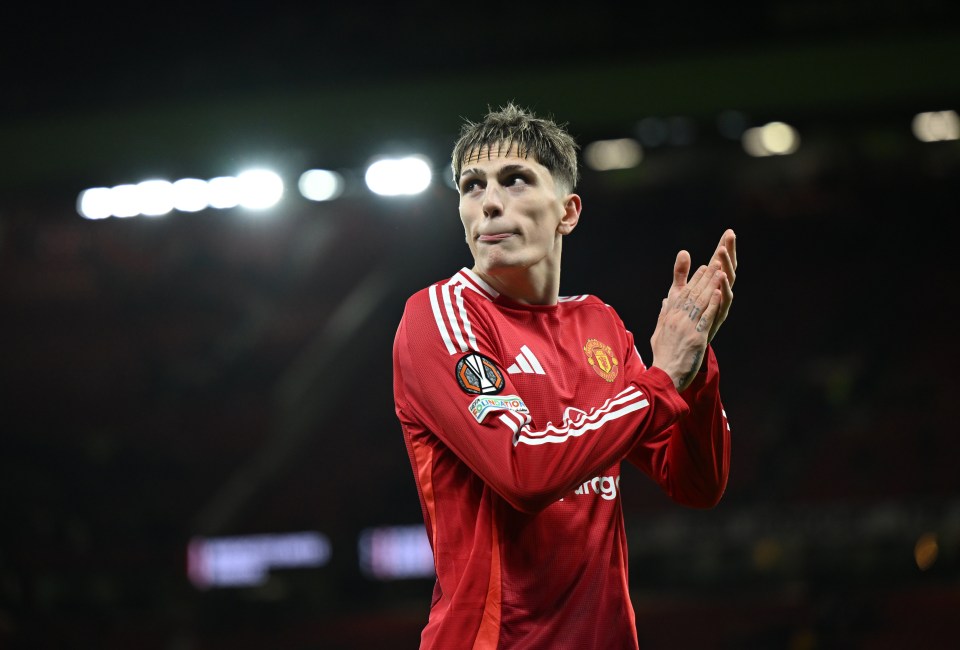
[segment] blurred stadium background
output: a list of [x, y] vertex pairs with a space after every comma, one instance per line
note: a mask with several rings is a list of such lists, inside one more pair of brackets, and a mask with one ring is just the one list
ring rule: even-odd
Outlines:
[[[616, 306], [644, 349], [679, 247], [705, 261], [725, 226], [737, 230], [742, 267], [733, 314], [716, 341], [735, 444], [729, 490], [717, 509], [699, 513], [670, 504], [644, 476], [627, 468], [622, 489], [631, 553], [631, 581], [642, 649], [954, 648], [960, 633], [960, 454], [957, 443], [956, 222], [960, 214], [960, 7], [953, 1], [772, 0], [731, 6], [687, 2], [635, 7], [405, 4], [393, 6], [170, 2], [155, 4], [9, 8], [3, 30], [4, 100], [0, 106], [0, 289], [4, 418], [0, 440], [0, 648], [281, 649], [416, 648], [433, 587], [419, 540], [420, 512], [391, 398], [391, 343], [407, 295], [469, 263], [448, 178], [448, 153], [461, 121], [512, 99], [566, 122], [584, 149], [584, 218], [566, 248], [562, 293], [594, 293]], [[232, 178], [249, 169], [271, 170], [274, 194], [214, 203], [159, 203], [83, 208], [84, 191], [160, 180]], [[366, 166], [381, 157], [419, 154], [433, 177], [417, 196], [377, 196], [365, 183]], [[322, 202], [301, 193], [301, 174], [314, 169], [335, 171], [340, 193]]]

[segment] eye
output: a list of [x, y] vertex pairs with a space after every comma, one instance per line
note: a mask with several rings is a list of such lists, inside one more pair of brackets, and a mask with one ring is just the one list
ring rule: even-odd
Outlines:
[[529, 185], [529, 180], [523, 173], [515, 173], [505, 177], [503, 184], [506, 187], [521, 187]]
[[478, 179], [474, 178], [462, 181], [461, 188], [461, 193], [466, 194], [470, 193], [478, 189], [482, 188], [482, 182]]

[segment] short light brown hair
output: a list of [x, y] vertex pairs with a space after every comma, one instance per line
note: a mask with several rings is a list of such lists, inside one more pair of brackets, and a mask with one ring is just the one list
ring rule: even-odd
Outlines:
[[548, 169], [564, 191], [572, 191], [579, 179], [577, 153], [579, 147], [566, 129], [567, 124], [558, 124], [551, 118], [538, 118], [533, 113], [510, 102], [496, 111], [490, 110], [480, 123], [465, 121], [452, 153], [453, 183], [458, 184], [463, 165], [472, 152], [487, 150], [487, 156], [508, 151], [514, 146], [521, 157], [533, 156], [535, 160]]

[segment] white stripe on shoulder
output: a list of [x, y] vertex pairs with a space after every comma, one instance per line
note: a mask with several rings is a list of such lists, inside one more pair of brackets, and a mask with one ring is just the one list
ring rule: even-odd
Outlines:
[[429, 293], [430, 301], [434, 317], [441, 337], [446, 347], [448, 354], [452, 355], [456, 353], [456, 349], [454, 347], [448, 331], [446, 327], [439, 303], [438, 296], [438, 285], [434, 284], [429, 289]]
[[468, 314], [463, 296], [463, 290], [466, 285], [457, 285], [455, 292], [458, 312], [463, 324], [463, 329], [467, 339], [467, 345], [475, 351], [479, 351], [476, 339], [472, 329], [470, 319]]
[[454, 299], [451, 294], [455, 289], [452, 285], [452, 281], [441, 286], [441, 291], [443, 299], [443, 303], [448, 321], [459, 348], [460, 352], [466, 352], [468, 348], [460, 329], [453, 303]]
[[582, 295], [566, 296], [562, 296], [558, 297], [558, 302], [580, 302], [584, 300], [589, 297], [589, 294], [584, 294]]
[[498, 297], [499, 293], [478, 275], [470, 269], [464, 267], [456, 274], [451, 278], [451, 282], [458, 282], [478, 293], [492, 300]]

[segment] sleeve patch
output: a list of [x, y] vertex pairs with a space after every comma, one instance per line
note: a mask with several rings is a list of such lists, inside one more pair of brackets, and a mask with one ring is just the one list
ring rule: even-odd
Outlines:
[[503, 375], [494, 361], [483, 355], [476, 353], [464, 355], [457, 363], [455, 372], [456, 378], [462, 390], [469, 394], [485, 395], [498, 394], [503, 390], [505, 383]]
[[471, 413], [478, 422], [482, 422], [489, 413], [495, 411], [511, 411], [517, 413], [528, 414], [529, 411], [522, 399], [514, 395], [508, 395], [496, 397], [481, 396], [474, 399], [470, 404], [469, 409]]

